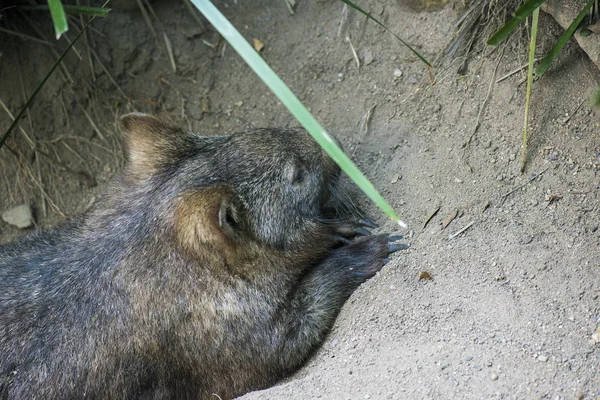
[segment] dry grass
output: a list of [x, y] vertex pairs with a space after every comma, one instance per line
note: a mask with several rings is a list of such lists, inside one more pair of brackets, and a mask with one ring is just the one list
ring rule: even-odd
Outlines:
[[[95, 34], [91, 29], [86, 34], [86, 38], [75, 45], [76, 50], [66, 57], [33, 104], [22, 117], [15, 131], [0, 151], [0, 167], [3, 176], [0, 180], [0, 211], [22, 203], [34, 205], [38, 217], [53, 216], [58, 219], [83, 209], [82, 204], [75, 204], [70, 193], [80, 188], [88, 188], [96, 185], [97, 171], [113, 170], [108, 165], [115, 160], [123, 160], [119, 139], [114, 127], [99, 122], [107, 110], [98, 104], [94, 91], [95, 70], [101, 70], [102, 66], [89, 44]], [[4, 68], [1, 86], [5, 87], [0, 103], [0, 135], [4, 135], [9, 125], [31, 95], [39, 82], [40, 71], [48, 71], [69, 43], [68, 36], [56, 42], [44, 18], [26, 14], [14, 9], [3, 11], [2, 27], [11, 33], [5, 33], [2, 46], [3, 62], [11, 68]], [[74, 33], [78, 33], [82, 22], [78, 20], [71, 25]], [[90, 129], [86, 129], [70, 130], [75, 126], [81, 127], [87, 125]], [[84, 87], [86, 94], [78, 97], [74, 93], [81, 92]], [[6, 83], [11, 81], [19, 84], [8, 87]], [[30, 60], [34, 60], [36, 65], [30, 65]], [[127, 104], [127, 98], [121, 102]]]

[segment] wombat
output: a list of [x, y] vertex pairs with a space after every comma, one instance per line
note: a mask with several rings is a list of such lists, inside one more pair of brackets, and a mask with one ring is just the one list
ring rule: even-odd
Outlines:
[[178, 129], [146, 114], [127, 114], [121, 120], [128, 150], [127, 166], [88, 212], [51, 229], [0, 247], [0, 399], [202, 399], [217, 394], [222, 400], [267, 387], [298, 369], [324, 339], [347, 297], [383, 266], [390, 253], [405, 247], [386, 235], [366, 235], [339, 185], [340, 170], [302, 129], [261, 129], [225, 136], [201, 136]]

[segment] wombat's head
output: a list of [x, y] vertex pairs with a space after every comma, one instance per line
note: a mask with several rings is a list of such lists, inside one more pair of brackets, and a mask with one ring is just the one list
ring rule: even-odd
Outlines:
[[128, 147], [129, 159], [124, 178], [130, 184], [145, 188], [144, 193], [151, 192], [155, 198], [148, 206], [161, 208], [158, 217], [173, 221], [181, 241], [194, 248], [203, 243], [235, 243], [246, 239], [281, 250], [294, 250], [305, 244], [306, 238], [321, 233], [334, 201], [329, 198], [340, 175], [339, 167], [329, 158], [303, 129], [262, 129], [225, 136], [200, 136], [171, 126], [151, 116], [143, 114], [127, 114], [121, 120]]

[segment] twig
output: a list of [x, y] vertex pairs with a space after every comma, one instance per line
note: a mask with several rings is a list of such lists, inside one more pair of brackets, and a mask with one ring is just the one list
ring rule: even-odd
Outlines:
[[368, 124], [373, 115], [373, 111], [377, 105], [378, 104], [376, 104], [371, 107], [363, 117], [360, 122], [359, 128], [359, 132], [362, 132], [364, 127], [364, 133], [360, 135], [356, 144], [352, 152], [351, 158], [352, 156], [353, 158], [358, 148], [362, 142], [362, 138], [368, 133]]
[[197, 11], [192, 5], [190, 1], [191, 0], [184, 0], [184, 3], [188, 10], [192, 16], [200, 26], [201, 27], [203, 32], [202, 33], [206, 32], [206, 29], [203, 24], [202, 21], [197, 13]]
[[550, 168], [548, 167], [547, 167], [535, 175], [535, 172], [527, 181], [520, 185], [514, 188], [502, 196], [503, 198], [504, 199], [511, 194], [525, 186], [540, 176]]
[[23, 161], [23, 156], [18, 153], [12, 151], [10, 152], [17, 160], [17, 161], [21, 166], [23, 171], [27, 173], [32, 182], [34, 182], [41, 191], [48, 202], [51, 206], [53, 208], [63, 217], [65, 217], [65, 215], [56, 204], [52, 200], [41, 184], [33, 174], [30, 167]]
[[586, 100], [587, 99], [583, 99], [575, 109], [574, 111], [570, 113], [568, 117], [561, 121], [558, 122], [560, 122], [563, 124], [564, 124], [568, 123], [571, 119], [577, 112], [585, 102]]
[[453, 234], [449, 235], [448, 240], [452, 240], [453, 239], [459, 235], [464, 232], [468, 229], [473, 225], [475, 224], [475, 221], [471, 221], [471, 222], [466, 225], [466, 226], [462, 228], [458, 231]]
[[76, 136], [70, 136], [62, 135], [50, 140], [40, 140], [39, 142], [47, 144], [54, 144], [63, 141], [70, 140], [81, 141], [93, 146], [95, 146], [106, 151], [107, 152], [111, 154], [114, 154], [114, 150], [111, 149], [107, 147], [105, 147], [88, 139]]
[[[520, 67], [508, 73], [495, 81], [495, 83], [499, 83], [517, 73], [521, 71], [525, 68], [528, 67], [528, 62]], [[540, 58], [537, 58], [533, 60], [536, 61], [536, 62], [540, 60]]]
[[163, 32], [163, 36], [165, 43], [167, 51], [170, 61], [173, 72], [177, 72], [177, 68], [173, 52], [172, 45], [170, 40], [165, 32]]
[[[36, 147], [34, 142], [22, 127], [19, 125], [18, 127], [21, 132], [32, 149], [36, 149], [34, 148]], [[0, 99], [0, 105], [5, 111], [11, 119], [12, 121], [16, 120], [14, 116], [6, 106], [4, 102]]]
[[3, 28], [0, 28], [0, 32], [2, 32], [16, 36], [39, 43], [46, 45], [53, 46], [50, 42], [40, 39], [24, 34], [14, 31]]
[[348, 8], [346, 4], [344, 4], [342, 10], [342, 15], [340, 19], [340, 22], [337, 35], [338, 37], [340, 36], [343, 29], [343, 27], [347, 19], [348, 13]]
[[392, 115], [385, 121], [388, 122], [394, 118], [396, 116], [397, 112], [397, 108], [398, 107], [394, 106], [394, 111]]
[[151, 32], [156, 42], [158, 42], [158, 37], [147, 11], [143, 4], [142, 0], [137, 0], [137, 3], [140, 10], [146, 23], [146, 24]]
[[[75, 55], [81, 60], [83, 60], [83, 57], [82, 57], [80, 52], [77, 50], [75, 46], [73, 46], [72, 49]], [[67, 33], [68, 32], [64, 32], [63, 35], [67, 42], [71, 43], [71, 40], [68, 38]]]
[[[43, 190], [40, 190], [41, 208], [43, 217], [47, 217], [47, 203], [44, 194]], [[36, 156], [35, 159], [36, 170], [38, 179], [43, 188], [43, 178], [42, 178], [40, 165], [41, 163], [39, 157]], [[23, 100], [26, 101], [28, 97], [26, 92], [21, 69], [19, 67], [19, 77]], [[29, 109], [27, 109], [27, 120], [29, 123], [29, 127], [30, 131], [33, 131], [33, 127], [31, 115]], [[35, 151], [38, 145], [30, 139]], [[26, 134], [23, 128], [19, 124], [19, 128], [25, 136]], [[19, 66], [20, 62], [18, 54], [17, 53], [17, 60], [19, 60]], [[4, 104], [3, 106], [6, 111], [6, 107]]]
[[377, 104], [376, 104], [371, 107], [363, 117], [360, 124], [359, 131], [363, 131], [364, 128], [364, 132], [363, 136], [367, 135], [368, 133], [369, 124], [372, 118], [374, 109], [376, 108]]
[[118, 84], [104, 64], [102, 62], [99, 56], [92, 47], [90, 49], [94, 57], [100, 66], [109, 79], [124, 98], [129, 102], [131, 101]]
[[[42, 214], [45, 218], [47, 215], [47, 208], [46, 201], [43, 190], [40, 190], [41, 198], [41, 202]], [[38, 158], [36, 156], [36, 170], [40, 184], [40, 189], [44, 188], [43, 187], [43, 180], [41, 174], [40, 162]]]
[[472, 141], [473, 138], [477, 132], [480, 126], [482, 114], [486, 108], [488, 102], [491, 96], [492, 91], [495, 82], [495, 78], [500, 62], [502, 59], [504, 54], [505, 46], [503, 46], [503, 49], [494, 68], [493, 74], [488, 89], [486, 96], [479, 110], [477, 118], [475, 125], [471, 134], [463, 146], [464, 147], [468, 147]]
[[296, 4], [295, 0], [284, 0], [285, 3], [291, 15], [294, 15], [294, 8]]
[[[87, 49], [87, 58], [90, 69], [92, 80], [94, 83], [96, 80], [96, 76], [92, 58], [92, 55], [90, 49], [90, 42], [87, 31], [85, 32], [84, 33], [84, 37], [85, 45]], [[79, 14], [79, 21], [82, 27], [84, 24], [84, 19], [83, 15]], [[79, 5], [79, 0], [77, 0], [77, 4]]]
[[360, 61], [356, 51], [350, 39], [349, 35], [347, 35], [345, 39], [349, 44], [351, 50], [357, 66], [357, 69], [360, 69]]
[[93, 129], [104, 142], [106, 142], [106, 139], [90, 116], [82, 105], [76, 100], [77, 103], [80, 107]]

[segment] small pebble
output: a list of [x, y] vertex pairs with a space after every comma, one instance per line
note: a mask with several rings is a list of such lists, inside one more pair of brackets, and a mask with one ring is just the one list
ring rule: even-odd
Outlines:
[[520, 243], [526, 245], [526, 244], [530, 244], [533, 240], [533, 236], [529, 235], [526, 235], [521, 238]]
[[393, 72], [393, 75], [395, 80], [401, 77], [402, 77], [403, 73], [399, 68], [395, 68]]
[[585, 396], [585, 394], [583, 392], [579, 391], [577, 393], [576, 391], [575, 397], [580, 400], [584, 398]]
[[463, 359], [466, 361], [470, 361], [474, 358], [471, 356], [467, 356]]
[[538, 355], [538, 360], [542, 362], [547, 362], [548, 360], [548, 356], [544, 355], [540, 355], [539, 357]]
[[494, 381], [498, 380], [498, 375], [494, 374], [491, 375], [491, 380]]
[[363, 61], [365, 65], [368, 65], [374, 61], [374, 57], [372, 51], [367, 49], [367, 50], [364, 51], [362, 55], [363, 55]]
[[2, 213], [2, 218], [5, 222], [9, 224], [17, 227], [21, 229], [30, 228], [33, 224], [33, 217], [30, 206], [25, 204], [23, 204], [16, 207], [10, 209]]

